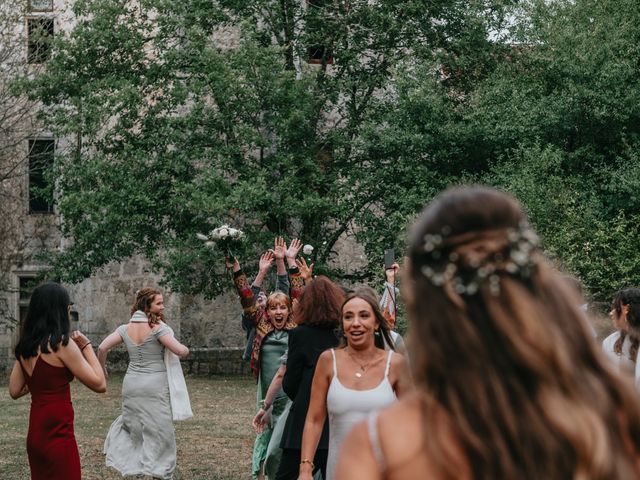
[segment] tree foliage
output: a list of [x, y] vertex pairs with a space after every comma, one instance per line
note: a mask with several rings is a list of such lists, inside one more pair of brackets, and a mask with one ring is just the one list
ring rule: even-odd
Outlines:
[[[363, 279], [379, 266], [383, 248], [395, 243], [409, 216], [434, 190], [429, 173], [416, 175], [411, 164], [397, 161], [407, 146], [395, 134], [402, 126], [389, 124], [388, 108], [398, 89], [399, 66], [433, 61], [433, 52], [463, 50], [471, 37], [488, 46], [487, 35], [499, 7], [480, 2], [472, 9], [457, 1], [417, 2], [413, 0], [353, 1], [236, 0], [175, 2], [167, 0], [77, 0], [73, 7], [78, 20], [71, 33], [57, 41], [55, 52], [44, 74], [24, 85], [45, 107], [46, 116], [58, 137], [72, 139], [69, 148], [58, 156], [56, 176], [63, 233], [73, 239], [73, 245], [52, 260], [55, 269], [67, 281], [81, 280], [106, 263], [140, 253], [148, 256], [175, 290], [213, 295], [221, 292], [221, 252], [204, 247], [195, 235], [227, 222], [247, 232], [247, 245], [268, 246], [274, 235], [298, 237], [315, 246], [316, 270]], [[355, 272], [331, 270], [336, 240], [357, 233], [369, 254], [370, 266]]]
[[[620, 286], [640, 283], [636, 265], [640, 159], [637, 154], [639, 123], [640, 6], [632, 0], [524, 1], [350, 1], [236, 0], [175, 2], [167, 0], [78, 0], [74, 6], [78, 21], [67, 37], [60, 39], [45, 74], [24, 84], [35, 98], [45, 103], [47, 117], [58, 136], [73, 139], [68, 150], [58, 158], [57, 182], [63, 233], [74, 239], [73, 246], [52, 261], [67, 280], [80, 280], [107, 262], [140, 253], [150, 258], [176, 290], [214, 295], [221, 291], [220, 251], [205, 248], [194, 236], [225, 222], [246, 230], [249, 256], [279, 233], [315, 245], [318, 271], [364, 279], [377, 269], [383, 248], [402, 245], [405, 228], [426, 201], [447, 185], [479, 181], [506, 189], [520, 198], [542, 237], [545, 249], [566, 269], [580, 277], [596, 298], [605, 298]], [[339, 271], [332, 262], [337, 240], [354, 235], [365, 248], [369, 265], [358, 271]]]

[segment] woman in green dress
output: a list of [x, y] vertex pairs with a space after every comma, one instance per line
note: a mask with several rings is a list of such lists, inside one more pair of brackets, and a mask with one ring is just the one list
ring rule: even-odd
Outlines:
[[[257, 397], [257, 410], [261, 406], [269, 386], [280, 366], [280, 359], [285, 353], [288, 343], [288, 331], [296, 327], [295, 323], [290, 320], [291, 300], [299, 297], [304, 286], [304, 282], [295, 263], [298, 248], [287, 248], [282, 239], [277, 239], [274, 250], [264, 254], [260, 260], [258, 277], [262, 278], [275, 259], [279, 275], [284, 269], [285, 256], [289, 265], [290, 293], [277, 291], [269, 295], [265, 307], [259, 305], [248, 281], [237, 260], [233, 263], [234, 283], [245, 314], [255, 326], [256, 332], [250, 359], [250, 367], [258, 382]], [[259, 479], [264, 478], [262, 470], [272, 432], [272, 428], [267, 428], [257, 435], [254, 445], [252, 465], [252, 477]], [[288, 400], [285, 394], [281, 392], [273, 403], [273, 425], [284, 410]], [[292, 246], [300, 243], [292, 242]]]

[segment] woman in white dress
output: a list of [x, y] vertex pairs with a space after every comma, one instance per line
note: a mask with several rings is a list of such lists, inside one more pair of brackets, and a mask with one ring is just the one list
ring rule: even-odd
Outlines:
[[303, 431], [299, 479], [310, 480], [314, 466], [313, 461], [326, 416], [329, 415], [329, 443], [326, 480], [333, 480], [337, 458], [344, 439], [354, 425], [371, 413], [390, 405], [407, 390], [404, 357], [391, 349], [386, 351], [383, 345], [393, 345], [387, 323], [379, 308], [378, 297], [370, 287], [361, 287], [348, 294], [342, 306], [341, 332], [344, 338], [342, 348], [328, 350], [320, 355], [313, 379], [310, 404]]
[[[621, 373], [635, 378], [638, 384], [637, 356], [640, 339], [637, 332], [640, 321], [640, 289], [634, 288], [619, 290], [614, 297], [609, 315], [616, 330], [603, 341], [602, 345], [605, 352]], [[630, 328], [634, 324], [637, 328]]]
[[148, 475], [158, 479], [171, 479], [176, 466], [176, 446], [165, 356], [165, 348], [183, 359], [190, 351], [174, 338], [173, 332], [163, 321], [164, 302], [162, 294], [156, 289], [145, 288], [137, 292], [129, 323], [119, 327], [100, 344], [97, 357], [104, 368], [108, 351], [115, 346], [124, 342], [129, 354], [129, 365], [122, 385], [122, 414], [112, 423], [105, 441], [104, 450], [107, 465], [116, 469], [123, 475]]

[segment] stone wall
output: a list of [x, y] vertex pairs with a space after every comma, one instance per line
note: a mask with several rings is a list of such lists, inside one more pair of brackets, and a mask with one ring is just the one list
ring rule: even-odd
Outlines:
[[[188, 357], [181, 361], [183, 372], [187, 375], [251, 375], [249, 363], [242, 360], [243, 348], [192, 348]], [[127, 368], [128, 357], [125, 349], [120, 346], [111, 351], [108, 356], [107, 367], [109, 372], [125, 372]]]
[[241, 308], [235, 292], [229, 292], [213, 300], [207, 300], [200, 296], [184, 295], [159, 287], [160, 277], [152, 272], [147, 261], [139, 257], [134, 257], [125, 262], [110, 264], [93, 277], [69, 288], [79, 320], [76, 327], [82, 331], [97, 345], [105, 337], [130, 318], [130, 310], [137, 290], [146, 286], [152, 286], [164, 292], [166, 322], [173, 328], [177, 338], [191, 348], [241, 348], [244, 344], [244, 334], [240, 326]]

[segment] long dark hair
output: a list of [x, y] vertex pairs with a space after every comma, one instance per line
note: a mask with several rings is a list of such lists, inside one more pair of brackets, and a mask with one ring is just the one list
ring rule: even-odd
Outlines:
[[[355, 298], [359, 298], [367, 302], [371, 307], [375, 318], [379, 326], [379, 329], [374, 336], [374, 343], [377, 348], [384, 349], [387, 345], [391, 350], [395, 350], [395, 345], [392, 339], [389, 325], [381, 311], [379, 305], [379, 300], [376, 292], [370, 286], [360, 286], [347, 292], [344, 302], [342, 304], [341, 309], [341, 313], [346, 303]], [[346, 346], [346, 342], [343, 327], [342, 320], [340, 323], [340, 336], [342, 339], [341, 346]]]
[[70, 297], [66, 289], [56, 282], [46, 282], [35, 288], [31, 296], [26, 316], [20, 330], [20, 336], [14, 351], [16, 359], [34, 357], [41, 353], [50, 353], [49, 346], [55, 353], [61, 343], [65, 347], [69, 341], [70, 320], [69, 315]]
[[617, 375], [593, 340], [575, 293], [532, 244], [524, 213], [515, 199], [497, 190], [481, 187], [449, 189], [434, 199], [423, 212], [411, 233], [408, 270], [411, 294], [406, 297], [410, 318], [409, 355], [415, 381], [421, 393], [426, 452], [444, 479], [456, 479], [460, 468], [452, 460], [447, 437], [436, 428], [438, 412], [445, 412], [455, 438], [469, 464], [473, 479], [626, 479], [639, 477], [640, 427], [640, 404], [632, 385]]
[[294, 314], [294, 320], [298, 325], [302, 324], [327, 329], [338, 329], [341, 318], [341, 308], [345, 295], [342, 289], [325, 276], [320, 275], [305, 286]]
[[618, 338], [614, 345], [614, 352], [620, 356], [622, 353], [622, 346], [628, 334], [630, 341], [629, 359], [636, 363], [640, 341], [640, 289], [636, 288], [628, 288], [619, 291], [616, 293], [612, 302], [612, 307], [620, 317], [623, 305], [628, 307], [626, 318], [629, 326], [629, 333], [622, 329]]

